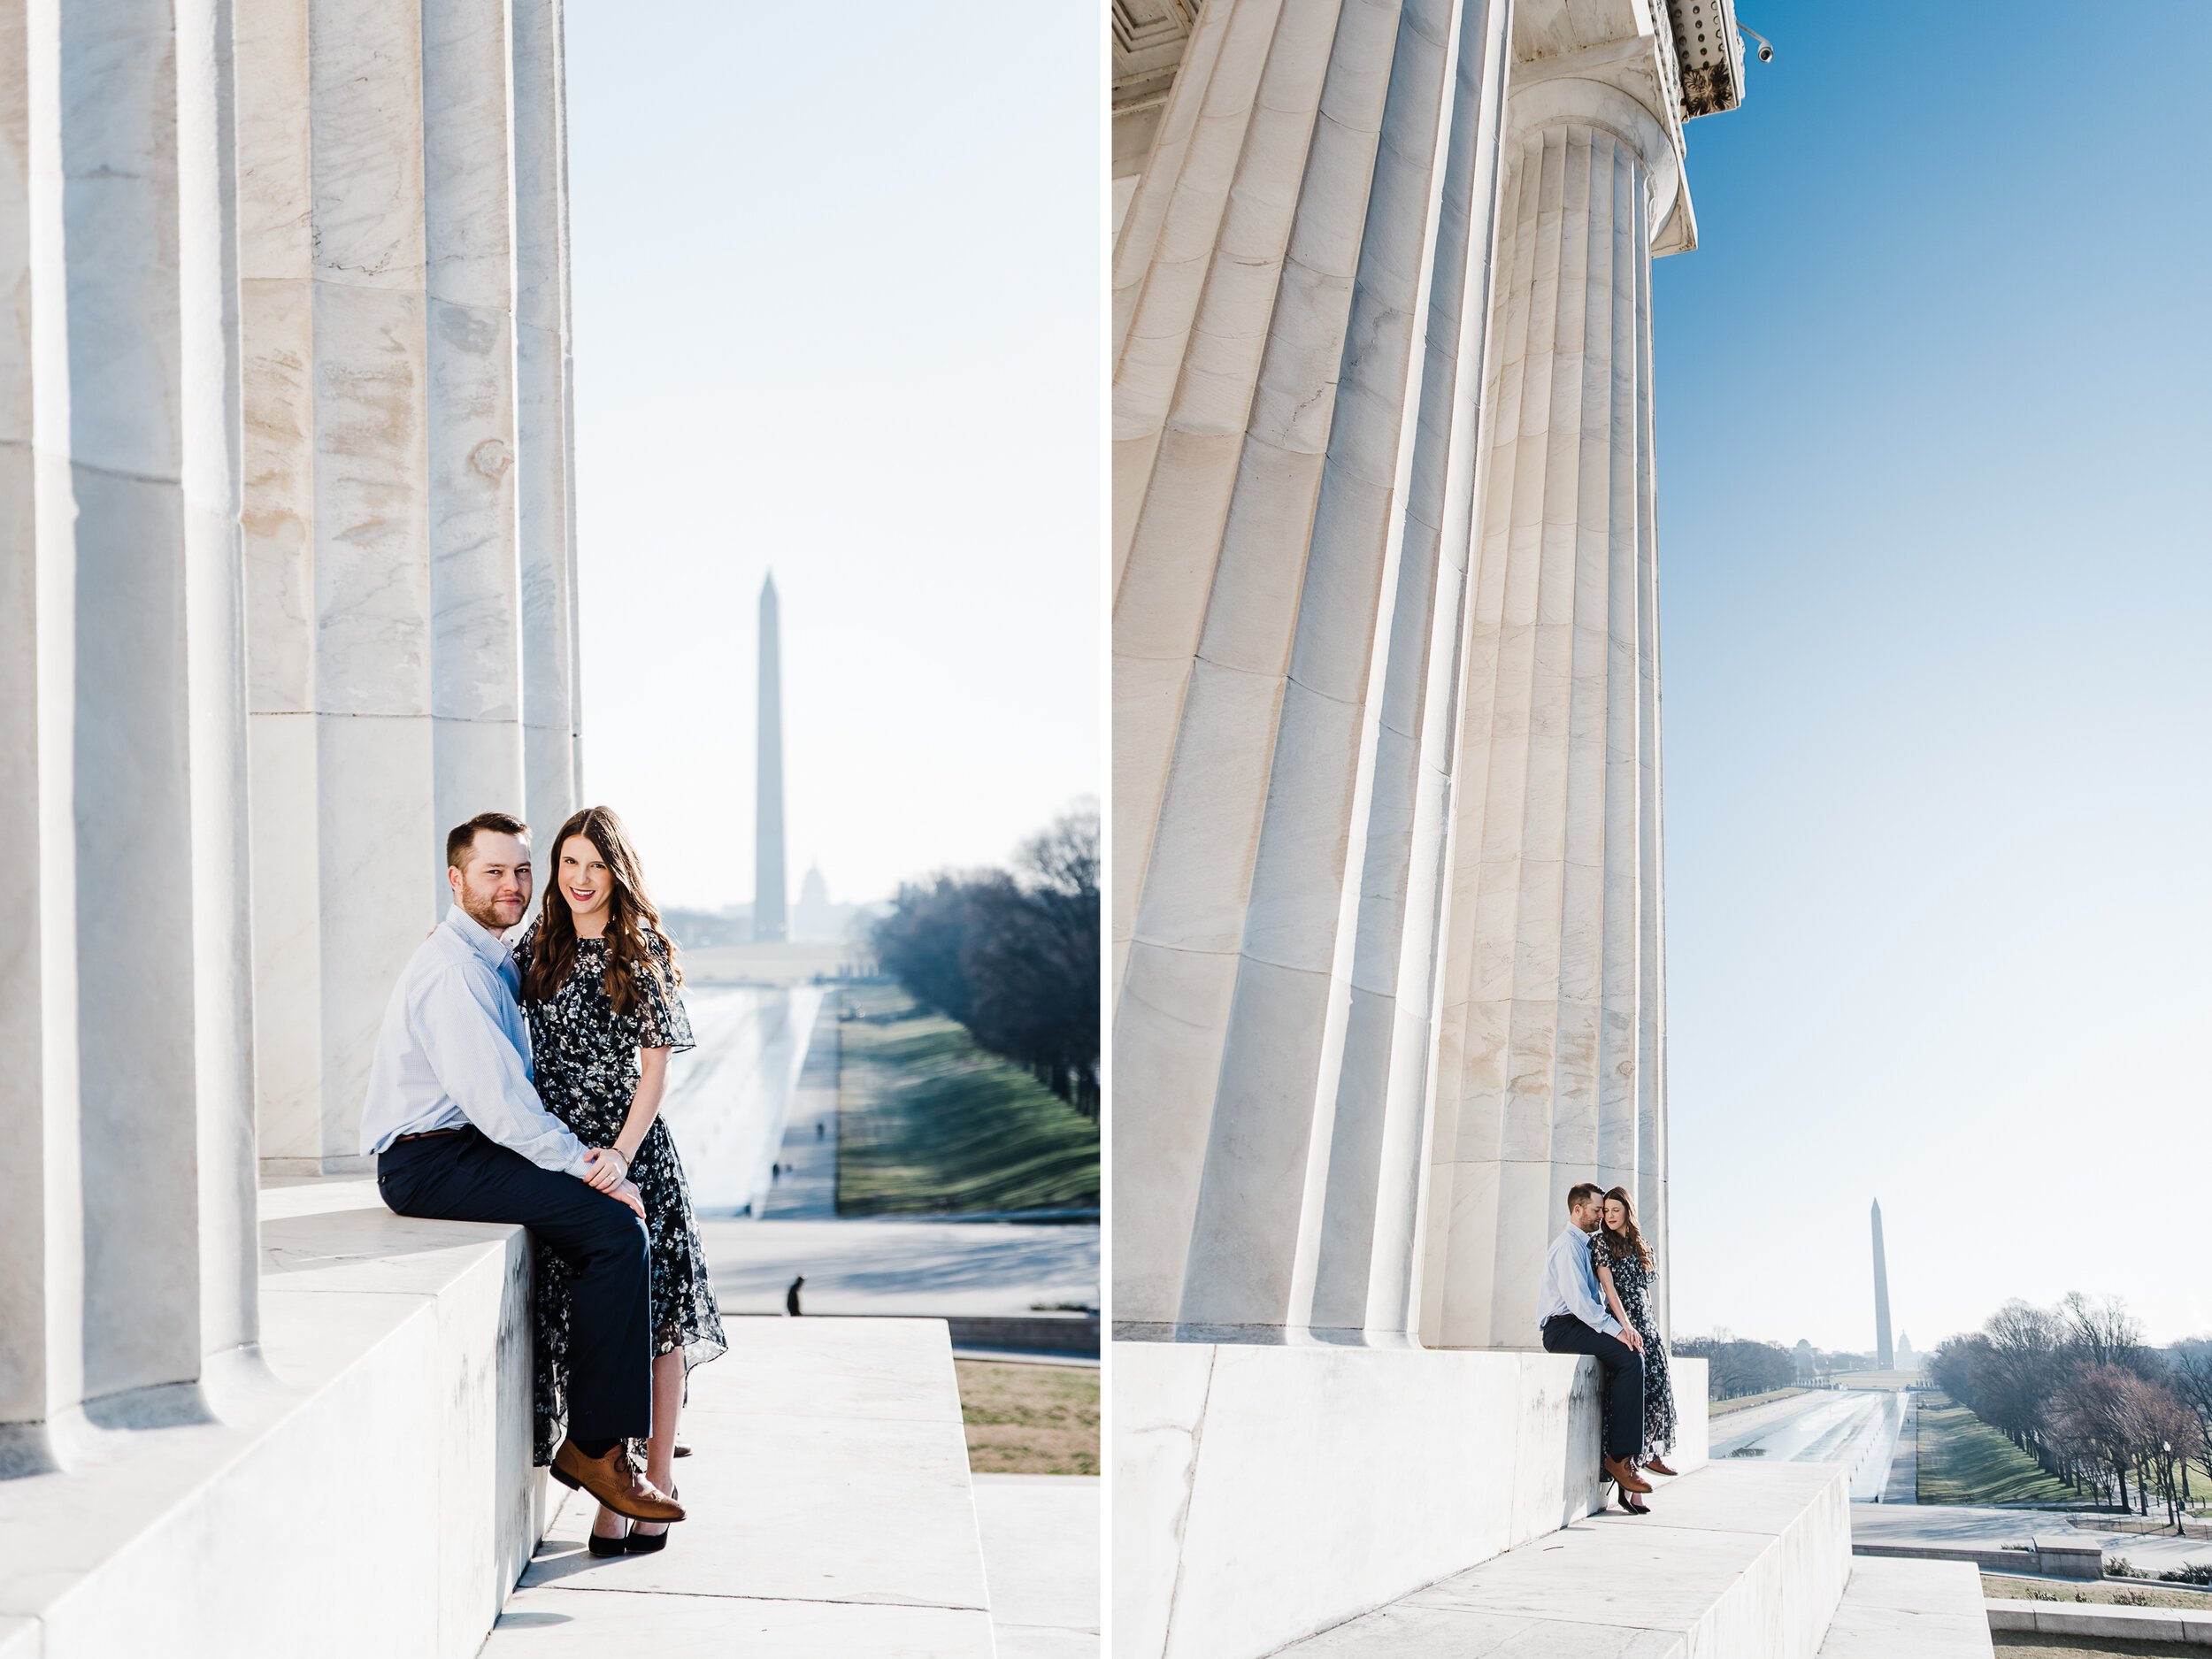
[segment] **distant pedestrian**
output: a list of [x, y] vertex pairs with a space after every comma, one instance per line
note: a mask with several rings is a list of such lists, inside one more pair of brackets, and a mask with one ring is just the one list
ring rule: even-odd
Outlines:
[[800, 1317], [802, 1313], [800, 1296], [800, 1288], [805, 1282], [803, 1275], [795, 1277], [787, 1289], [786, 1298], [786, 1310], [788, 1316]]
[[817, 1126], [817, 1137], [818, 1141], [825, 1138], [826, 1126], [825, 1120], [818, 1120]]
[[772, 1185], [780, 1179], [782, 1170], [780, 1163], [772, 1163], [771, 1175], [772, 1179]]

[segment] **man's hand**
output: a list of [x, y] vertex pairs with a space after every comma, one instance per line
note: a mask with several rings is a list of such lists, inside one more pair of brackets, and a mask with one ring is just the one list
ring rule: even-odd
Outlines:
[[634, 1210], [642, 1221], [646, 1217], [640, 1193], [634, 1184], [625, 1178], [619, 1180], [611, 1192], [611, 1195]]
[[626, 1164], [618, 1151], [611, 1153], [609, 1148], [591, 1148], [588, 1154], [588, 1170], [583, 1179], [595, 1191], [610, 1194], [626, 1178]]

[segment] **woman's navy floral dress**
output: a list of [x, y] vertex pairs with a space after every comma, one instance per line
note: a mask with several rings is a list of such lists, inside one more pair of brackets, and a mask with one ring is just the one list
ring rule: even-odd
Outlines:
[[[532, 1043], [534, 1081], [541, 1101], [588, 1147], [612, 1146], [624, 1125], [641, 1076], [641, 1048], [665, 1047], [682, 1051], [695, 1046], [688, 1018], [670, 971], [666, 945], [649, 930], [647, 936], [657, 973], [641, 983], [630, 1013], [617, 1014], [604, 987], [607, 946], [603, 941], [579, 938], [570, 973], [549, 1002], [524, 1004]], [[688, 1369], [722, 1355], [726, 1345], [685, 1176], [664, 1119], [657, 1118], [638, 1148], [628, 1171], [644, 1207], [650, 1240], [650, 1325], [656, 1356], [680, 1350]], [[536, 1256], [534, 1463], [549, 1464], [563, 1437], [566, 1409], [572, 1278], [567, 1263], [551, 1251]], [[526, 972], [538, 933], [534, 921], [516, 948], [517, 964]]]
[[1658, 1331], [1649, 1290], [1657, 1275], [1655, 1266], [1647, 1267], [1636, 1252], [1609, 1248], [1607, 1230], [1601, 1225], [1592, 1238], [1593, 1267], [1609, 1269], [1624, 1310], [1644, 1340], [1644, 1440], [1646, 1454], [1661, 1454], [1672, 1446], [1678, 1431], [1676, 1405], [1671, 1388], [1666, 1346]]

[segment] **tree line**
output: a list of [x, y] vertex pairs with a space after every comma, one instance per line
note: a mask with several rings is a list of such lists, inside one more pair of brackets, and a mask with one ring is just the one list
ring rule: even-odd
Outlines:
[[1709, 1398], [1718, 1401], [1770, 1392], [1791, 1386], [1797, 1379], [1797, 1362], [1792, 1352], [1772, 1342], [1740, 1339], [1724, 1330], [1707, 1336], [1686, 1338], [1673, 1343], [1671, 1351], [1680, 1356], [1706, 1359], [1709, 1366]]
[[2147, 1515], [2154, 1495], [2166, 1505], [2170, 1520], [2192, 1500], [2189, 1461], [2212, 1462], [2212, 1339], [2185, 1341], [2163, 1350], [2147, 1346], [2140, 1326], [2117, 1298], [2093, 1301], [2076, 1292], [2051, 1309], [2016, 1300], [2007, 1302], [1977, 1333], [1946, 1339], [1928, 1363], [1932, 1379], [1952, 1399], [1968, 1407], [2070, 1486]]
[[1100, 821], [1095, 807], [1084, 804], [1067, 813], [1022, 846], [1013, 868], [942, 872], [901, 886], [890, 910], [872, 926], [872, 945], [879, 963], [918, 1002], [963, 1024], [982, 1047], [1031, 1068], [1040, 1080], [1087, 1117], [1098, 1117], [1100, 1035]]

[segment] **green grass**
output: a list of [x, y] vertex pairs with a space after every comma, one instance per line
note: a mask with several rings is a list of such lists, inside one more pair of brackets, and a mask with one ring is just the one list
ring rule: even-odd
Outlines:
[[1981, 1504], [2012, 1502], [2079, 1502], [2085, 1495], [2070, 1489], [2061, 1479], [2042, 1471], [2030, 1455], [1969, 1409], [1932, 1392], [1920, 1396], [1917, 1413], [1917, 1501], [1922, 1503]]
[[1097, 1368], [956, 1360], [971, 1471], [976, 1473], [1023, 1473], [1095, 1476], [1099, 1473], [1101, 1374]]
[[841, 1024], [837, 1202], [840, 1215], [961, 1213], [983, 1210], [1095, 1207], [1101, 1194], [1099, 1126], [1061, 1101], [1025, 1069], [983, 1051], [958, 1023], [918, 1010], [895, 987], [864, 987], [848, 993], [848, 1001], [864, 1017]]
[[2016, 1578], [1984, 1571], [1982, 1578], [1985, 1598], [2031, 1600], [2093, 1605], [2147, 1606], [2212, 1613], [2212, 1595], [2150, 1582], [2124, 1586], [2101, 1582], [2077, 1584], [2045, 1578]]

